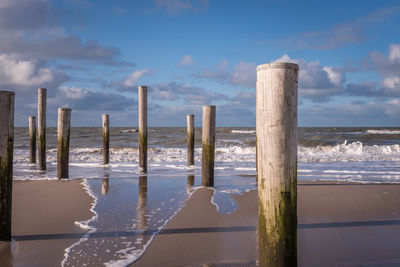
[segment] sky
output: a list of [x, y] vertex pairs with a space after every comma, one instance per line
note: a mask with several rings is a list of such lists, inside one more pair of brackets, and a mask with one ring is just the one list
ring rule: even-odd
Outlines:
[[186, 114], [195, 114], [195, 125], [201, 126], [202, 105], [217, 105], [217, 126], [255, 126], [255, 105], [256, 65], [278, 61], [299, 63], [299, 94], [298, 117], [299, 126], [343, 126], [400, 127], [400, 1], [315, 1], [261, 0], [246, 1], [232, 0], [56, 0], [0, 0], [0, 90], [15, 91], [15, 126], [28, 126], [28, 117], [37, 114], [37, 88], [48, 88], [47, 126], [56, 126], [58, 107], [72, 108], [71, 126], [101, 126], [101, 114], [110, 114], [110, 125], [136, 127], [138, 123], [137, 86], [148, 85], [148, 126], [186, 126]]

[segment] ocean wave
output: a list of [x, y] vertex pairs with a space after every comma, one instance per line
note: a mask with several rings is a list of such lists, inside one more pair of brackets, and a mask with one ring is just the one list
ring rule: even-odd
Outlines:
[[366, 133], [371, 134], [385, 134], [389, 135], [391, 134], [395, 135], [400, 134], [400, 130], [394, 130], [382, 129], [378, 130], [370, 129], [371, 130], [367, 130]]
[[367, 146], [360, 142], [359, 141], [350, 143], [348, 144], [346, 140], [344, 143], [333, 146], [304, 147], [300, 146], [298, 148], [298, 158], [300, 162], [336, 162], [340, 161], [344, 162], [349, 161], [400, 161], [400, 145], [396, 144], [392, 145], [377, 145]]
[[232, 130], [231, 133], [247, 134], [253, 134], [257, 132], [254, 130]]

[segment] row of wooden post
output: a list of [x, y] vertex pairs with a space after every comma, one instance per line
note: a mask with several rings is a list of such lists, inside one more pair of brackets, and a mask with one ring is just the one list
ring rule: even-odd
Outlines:
[[[290, 63], [272, 63], [257, 66], [257, 73], [256, 119], [257, 153], [258, 196], [259, 217], [258, 229], [259, 239], [259, 266], [297, 266], [297, 125], [298, 65]], [[11, 211], [14, 125], [14, 93], [0, 90], [0, 240], [11, 240]], [[202, 155], [202, 185], [213, 186], [214, 178], [215, 122], [215, 106], [203, 106]], [[139, 170], [147, 173], [147, 87], [141, 86], [139, 90]], [[38, 108], [39, 170], [46, 170], [46, 89], [39, 89]], [[68, 162], [68, 150], [60, 149], [69, 147], [70, 118], [71, 109], [59, 109], [58, 138], [58, 163]], [[194, 133], [193, 116], [188, 116], [188, 164], [193, 163], [193, 149]], [[103, 117], [103, 124], [107, 129], [102, 135], [108, 138], [108, 115]], [[57, 172], [60, 178], [68, 174], [68, 169], [60, 168]], [[30, 125], [34, 128], [33, 117]], [[104, 157], [104, 162], [108, 162], [109, 158]], [[108, 139], [105, 144], [108, 150]], [[31, 153], [31, 160], [35, 157]]]

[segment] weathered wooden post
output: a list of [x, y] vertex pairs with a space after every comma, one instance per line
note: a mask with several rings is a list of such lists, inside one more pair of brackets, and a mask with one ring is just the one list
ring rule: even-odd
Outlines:
[[39, 170], [46, 170], [46, 110], [47, 94], [47, 90], [44, 88], [39, 88], [38, 91], [38, 130], [38, 166]]
[[216, 110], [216, 106], [209, 105], [211, 106], [203, 106], [202, 123], [202, 186], [214, 186], [214, 163], [215, 141], [215, 128]]
[[30, 146], [30, 152], [29, 163], [34, 164], [36, 163], [36, 117], [34, 116], [30, 116], [29, 119], [29, 128]]
[[257, 66], [256, 112], [258, 186], [259, 218], [258, 228], [259, 238], [259, 266], [297, 266], [297, 132], [298, 72], [299, 68], [297, 64], [289, 63], [272, 63]]
[[189, 166], [194, 165], [194, 144], [195, 140], [194, 123], [194, 115], [190, 114], [188, 114], [187, 117], [187, 165]]
[[12, 92], [4, 91], [0, 91], [0, 241], [11, 241], [11, 227], [12, 205], [12, 194], [13, 172], [13, 154], [14, 132], [14, 104], [15, 94]]
[[102, 124], [103, 142], [103, 162], [104, 164], [108, 164], [109, 162], [109, 115], [107, 114], [103, 114], [102, 117]]
[[139, 124], [139, 173], [147, 173], [147, 86], [139, 86], [138, 90], [139, 106], [139, 120], [138, 118]]
[[190, 193], [191, 191], [192, 186], [193, 188], [194, 183], [195, 179], [194, 181], [195, 176], [193, 175], [188, 175], [187, 178], [187, 193]]
[[71, 109], [65, 108], [58, 108], [58, 129], [57, 133], [58, 139], [57, 138], [58, 143], [57, 160], [57, 177], [61, 179], [62, 178], [69, 178], [69, 153], [70, 131], [70, 125]]

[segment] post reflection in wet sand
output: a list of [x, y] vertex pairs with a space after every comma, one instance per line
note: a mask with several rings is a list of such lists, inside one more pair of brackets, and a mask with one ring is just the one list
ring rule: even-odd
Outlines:
[[109, 191], [109, 173], [104, 173], [104, 178], [102, 180], [102, 186], [101, 193], [102, 195], [106, 195]]
[[146, 216], [147, 214], [147, 176], [139, 176], [139, 191], [138, 195], [137, 214], [137, 224], [136, 229], [142, 231], [146, 230], [148, 228], [148, 224]]
[[194, 181], [195, 176], [193, 175], [188, 175], [187, 178], [187, 188], [186, 186], [187, 193], [190, 193], [192, 188], [194, 184], [195, 179]]

